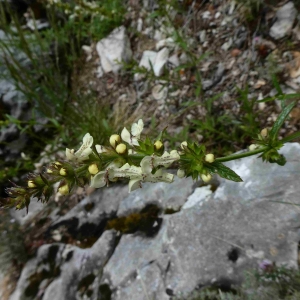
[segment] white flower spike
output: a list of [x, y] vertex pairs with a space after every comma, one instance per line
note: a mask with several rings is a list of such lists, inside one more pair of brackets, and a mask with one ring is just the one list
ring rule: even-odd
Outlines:
[[171, 164], [180, 159], [180, 156], [176, 150], [172, 150], [169, 154], [166, 150], [162, 156], [158, 156], [154, 155], [150, 156], [145, 156], [142, 160], [140, 164], [143, 169], [147, 170], [148, 174], [149, 173], [153, 170], [152, 169], [158, 166], [162, 166], [166, 168], [170, 166]]
[[92, 151], [91, 147], [93, 143], [93, 138], [88, 132], [83, 138], [83, 143], [80, 148], [79, 150], [74, 153], [74, 149], [72, 149], [66, 148], [66, 156], [68, 160], [73, 161], [82, 161], [88, 159], [89, 153], [90, 155]]
[[136, 123], [132, 124], [131, 130], [131, 134], [124, 126], [124, 128], [121, 133], [121, 136], [122, 140], [126, 142], [132, 146], [139, 146], [138, 139], [139, 141], [144, 125], [142, 119], [141, 119]]
[[154, 183], [159, 182], [165, 182], [169, 183], [173, 182], [174, 176], [173, 174], [170, 174], [162, 171], [162, 169], [159, 170], [154, 174], [148, 172], [148, 169], [144, 169], [142, 165], [142, 167], [130, 166], [127, 162], [123, 167], [118, 170], [114, 170], [115, 172], [115, 177], [128, 177], [130, 178], [129, 185], [129, 193], [134, 190], [138, 188], [141, 188], [141, 183], [144, 182], [150, 182]]
[[129, 185], [129, 192], [141, 187], [141, 182], [165, 182], [169, 183], [173, 182], [174, 176], [175, 175], [164, 172], [160, 169], [154, 174], [148, 172], [149, 169], [145, 169], [142, 167], [131, 166], [127, 163], [120, 168], [116, 166], [110, 165], [105, 171], [101, 171], [92, 178], [91, 183], [91, 187], [97, 188], [106, 186], [109, 181], [113, 181], [116, 178], [130, 178]]

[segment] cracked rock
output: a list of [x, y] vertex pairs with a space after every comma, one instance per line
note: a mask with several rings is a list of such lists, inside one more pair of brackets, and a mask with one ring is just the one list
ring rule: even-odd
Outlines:
[[[245, 271], [256, 268], [261, 261], [267, 259], [281, 266], [297, 268], [300, 212], [291, 205], [285, 205], [279, 202], [299, 203], [300, 188], [297, 175], [300, 171], [300, 145], [296, 143], [287, 143], [280, 151], [288, 160], [284, 167], [274, 164], [265, 164], [257, 155], [225, 163], [243, 178], [243, 182], [238, 183], [219, 178], [219, 185], [213, 193], [208, 185], [194, 189], [191, 179], [177, 180], [172, 184], [161, 183], [155, 184], [145, 183], [142, 188], [126, 196], [120, 192], [120, 186], [110, 187], [111, 197], [94, 196], [94, 200], [100, 202], [95, 207], [95, 212], [89, 209], [90, 215], [82, 212], [90, 201], [82, 200], [67, 218], [76, 215], [84, 223], [100, 218], [102, 213], [118, 209], [117, 216], [127, 215], [133, 211], [139, 211], [147, 205], [156, 204], [162, 208], [172, 207], [178, 210], [170, 214], [162, 209], [160, 216], [162, 220], [159, 230], [154, 236], [145, 236], [138, 232], [116, 236], [115, 231], [106, 230], [90, 248], [81, 249], [73, 245], [58, 243], [40, 246], [35, 258], [28, 262], [24, 268], [16, 289], [9, 300], [23, 300], [26, 293], [42, 296], [44, 300], [86, 299], [88, 293], [91, 300], [102, 299], [103, 295], [110, 295], [112, 300], [142, 300], [155, 299], [170, 300], [173, 296], [186, 295], [200, 286], [206, 286], [222, 280], [236, 284], [241, 282]], [[112, 195], [119, 197], [114, 203]]]
[[115, 233], [111, 231], [107, 231], [90, 249], [81, 249], [75, 246], [69, 246], [59, 243], [41, 246], [38, 251], [37, 256], [28, 262], [23, 270], [15, 291], [11, 296], [9, 300], [33, 299], [38, 296], [43, 296], [43, 300], [47, 300], [82, 299], [83, 294], [89, 289], [93, 299], [99, 299], [98, 290], [93, 283], [96, 279], [99, 272], [111, 254], [114, 248]]

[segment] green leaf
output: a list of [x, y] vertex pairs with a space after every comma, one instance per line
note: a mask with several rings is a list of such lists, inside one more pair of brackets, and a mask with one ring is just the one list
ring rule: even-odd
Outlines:
[[262, 102], [266, 102], [273, 101], [277, 98], [273, 96], [274, 97], [267, 97], [257, 101], [258, 103]]
[[156, 139], [157, 140], [162, 141], [168, 127], [167, 125], [162, 131], [161, 131]]
[[275, 74], [272, 75], [272, 80], [273, 84], [279, 95], [282, 95], [283, 93], [278, 81], [278, 80]]
[[220, 162], [215, 161], [215, 162], [208, 164], [205, 165], [205, 167], [209, 170], [214, 173], [216, 173], [223, 178], [233, 181], [238, 182], [243, 182], [243, 181], [239, 175], [238, 175], [232, 170]]
[[[212, 104], [215, 100], [219, 99], [222, 95], [223, 97], [224, 92], [220, 93], [218, 93], [218, 94], [210, 98], [205, 101], [205, 105], [209, 113], [211, 114], [212, 108]], [[199, 106], [199, 103], [198, 104]]]
[[200, 96], [202, 88], [201, 85], [198, 85], [195, 91], [195, 96], [198, 97]]
[[273, 126], [269, 134], [271, 140], [274, 141], [277, 137], [279, 130], [283, 124], [285, 120], [286, 119], [293, 108], [295, 106], [296, 102], [292, 102], [292, 103], [285, 107], [278, 117]]
[[186, 64], [182, 64], [178, 66], [175, 68], [174, 67], [174, 72], [177, 72], [183, 69], [186, 69], [191, 67], [194, 65], [191, 63], [184, 63]]
[[[275, 161], [274, 159], [274, 163], [276, 163], [281, 166], [284, 166], [286, 163], [286, 158], [281, 154]], [[270, 162], [272, 163], [271, 159]]]
[[292, 94], [288, 94], [282, 95], [282, 96], [284, 100], [287, 99], [291, 99], [300, 97], [300, 94], [299, 93], [296, 93]]
[[284, 143], [289, 142], [295, 139], [300, 138], [300, 132], [295, 132], [297, 133], [294, 133], [282, 139], [281, 142]]

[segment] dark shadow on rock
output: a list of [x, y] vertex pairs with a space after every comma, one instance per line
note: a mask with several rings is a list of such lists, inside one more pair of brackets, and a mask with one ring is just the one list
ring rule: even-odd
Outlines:
[[47, 230], [46, 235], [50, 239], [54, 230], [59, 230], [62, 234], [62, 238], [61, 242], [66, 243], [73, 243], [73, 240], [80, 241], [79, 248], [90, 248], [99, 238], [107, 227], [107, 222], [111, 219], [115, 217], [116, 213], [109, 214], [103, 214], [99, 219], [99, 223], [85, 223], [81, 225], [78, 218], [74, 217], [68, 220], [64, 220], [52, 226]]
[[144, 235], [147, 237], [154, 237], [158, 232], [161, 226], [163, 219], [158, 216], [161, 212], [161, 208], [155, 204], [148, 204], [139, 212], [134, 212], [126, 216], [122, 216], [108, 221], [106, 229], [114, 229], [122, 233], [127, 234], [131, 234], [136, 233]]

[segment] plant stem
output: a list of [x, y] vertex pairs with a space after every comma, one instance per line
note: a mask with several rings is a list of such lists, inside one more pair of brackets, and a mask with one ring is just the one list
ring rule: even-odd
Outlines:
[[250, 151], [245, 152], [231, 155], [219, 158], [216, 158], [215, 161], [220, 162], [225, 162], [242, 158], [254, 155], [265, 151], [268, 147], [266, 146], [262, 147], [260, 147], [260, 148], [256, 150]]
[[84, 166], [81, 166], [75, 169], [75, 173], [79, 173], [86, 170], [87, 169], [87, 165], [82, 165]]

